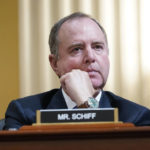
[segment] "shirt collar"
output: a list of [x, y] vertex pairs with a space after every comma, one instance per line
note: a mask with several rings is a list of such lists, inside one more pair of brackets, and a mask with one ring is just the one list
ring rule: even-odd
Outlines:
[[[62, 88], [62, 93], [63, 95], [68, 108], [69, 109], [71, 109], [75, 107], [76, 105], [77, 104], [73, 101], [71, 99]], [[102, 93], [101, 89], [98, 95], [97, 95], [95, 99], [99, 102], [100, 102], [101, 97]]]

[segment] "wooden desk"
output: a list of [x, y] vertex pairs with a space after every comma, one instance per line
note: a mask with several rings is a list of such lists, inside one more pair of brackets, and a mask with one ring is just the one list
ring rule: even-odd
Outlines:
[[150, 127], [135, 127], [131, 124], [126, 124], [122, 125], [118, 124], [102, 124], [104, 125], [98, 124], [73, 124], [65, 125], [61, 125], [39, 126], [25, 126], [21, 129], [17, 131], [0, 131], [0, 150], [43, 150], [47, 149], [56, 150], [114, 150], [112, 149], [119, 150], [150, 150]]

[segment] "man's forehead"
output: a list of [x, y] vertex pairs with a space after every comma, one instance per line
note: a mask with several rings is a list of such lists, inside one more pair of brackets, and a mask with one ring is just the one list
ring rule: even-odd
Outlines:
[[80, 24], [84, 22], [84, 21], [94, 24], [99, 27], [97, 23], [90, 18], [86, 17], [75, 17], [77, 18], [70, 19], [64, 22], [60, 28], [61, 31], [61, 28], [68, 27], [70, 26], [71, 28], [73, 24]]
[[97, 27], [97, 31], [98, 29], [101, 33], [102, 31], [100, 27], [99, 27], [97, 23], [90, 18], [86, 17], [77, 17], [79, 18], [70, 19], [63, 23], [61, 27], [60, 28], [59, 32], [58, 33], [58, 37], [61, 35], [69, 32], [70, 33], [76, 33], [77, 30], [81, 30], [81, 31], [85, 28], [89, 28], [93, 29], [91, 28], [96, 29]]

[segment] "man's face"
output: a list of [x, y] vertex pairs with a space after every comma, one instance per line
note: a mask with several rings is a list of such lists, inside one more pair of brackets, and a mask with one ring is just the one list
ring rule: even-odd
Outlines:
[[58, 76], [62, 76], [64, 74], [69, 72], [73, 69], [79, 69], [88, 72], [90, 78], [93, 86], [95, 89], [99, 89], [103, 87], [105, 84], [108, 76], [109, 70], [109, 66], [108, 49], [105, 37], [103, 33], [97, 24], [92, 20], [88, 18], [78, 18], [76, 19], [67, 21], [62, 25], [58, 34], [59, 43], [58, 60], [56, 60], [56, 66], [55, 71]]

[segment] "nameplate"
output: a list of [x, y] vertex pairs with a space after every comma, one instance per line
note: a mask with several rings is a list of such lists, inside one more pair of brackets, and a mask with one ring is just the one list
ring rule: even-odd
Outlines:
[[118, 109], [116, 108], [98, 108], [96, 109], [54, 109], [48, 110], [50, 109], [42, 110], [37, 110], [36, 119], [36, 123], [38, 124], [55, 123], [66, 123], [83, 122], [118, 122]]

